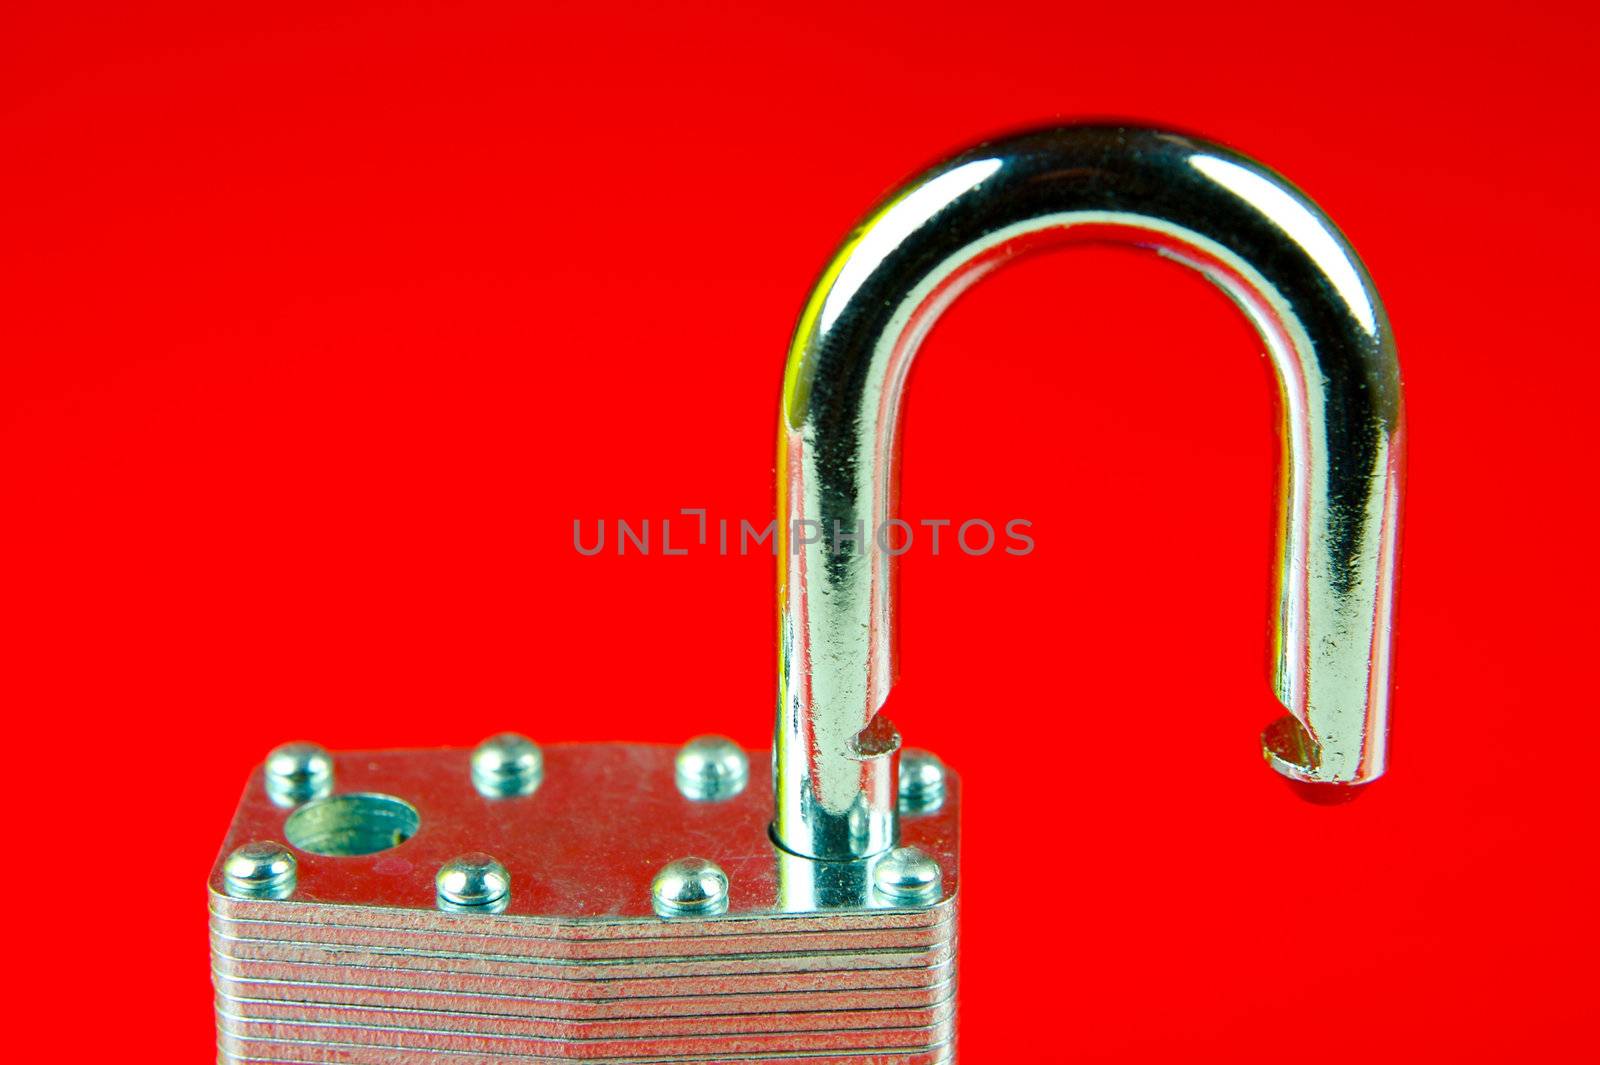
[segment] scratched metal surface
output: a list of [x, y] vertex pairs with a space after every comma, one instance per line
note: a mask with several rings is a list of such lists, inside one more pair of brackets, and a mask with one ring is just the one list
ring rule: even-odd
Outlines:
[[[300, 852], [298, 890], [284, 901], [234, 900], [224, 894], [220, 859], [235, 847], [255, 839], [283, 840], [288, 812], [268, 798], [260, 770], [251, 778], [210, 879], [213, 911], [226, 919], [288, 920], [300, 924], [417, 928], [417, 921], [448, 935], [546, 936], [557, 939], [652, 938], [703, 934], [702, 921], [658, 920], [650, 906], [650, 881], [663, 864], [687, 855], [711, 858], [730, 876], [729, 914], [714, 921], [779, 919], [789, 928], [836, 928], [849, 911], [865, 911], [849, 924], [886, 928], [926, 925], [944, 915], [956, 896], [960, 780], [950, 773], [944, 806], [933, 814], [903, 818], [902, 843], [922, 848], [941, 862], [944, 879], [943, 901], [931, 907], [901, 909], [867, 891], [867, 864], [815, 862], [786, 855], [768, 840], [772, 803], [770, 760], [760, 754], [751, 758], [749, 785], [736, 797], [708, 804], [683, 798], [674, 784], [673, 747], [630, 744], [573, 744], [546, 747], [544, 781], [532, 795], [506, 799], [484, 799], [471, 784], [468, 749], [355, 752], [335, 754], [336, 794], [376, 792], [404, 799], [421, 815], [417, 833], [394, 849], [363, 856], [322, 856]], [[503, 915], [457, 915], [436, 911], [434, 873], [443, 862], [471, 849], [491, 853], [512, 872], [512, 898]]]

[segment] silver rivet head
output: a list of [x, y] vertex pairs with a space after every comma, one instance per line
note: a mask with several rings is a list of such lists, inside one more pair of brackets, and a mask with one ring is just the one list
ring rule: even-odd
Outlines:
[[901, 753], [898, 780], [898, 804], [900, 812], [910, 814], [936, 812], [942, 805], [945, 793], [946, 769], [941, 760], [929, 751], [909, 747]]
[[274, 803], [280, 806], [291, 807], [331, 794], [333, 783], [333, 759], [327, 750], [317, 744], [306, 742], [294, 742], [279, 746], [269, 753], [265, 766], [265, 782], [267, 793]]
[[652, 884], [653, 907], [660, 916], [699, 916], [720, 914], [726, 911], [728, 903], [729, 881], [722, 869], [712, 861], [696, 857], [688, 857], [670, 863], [657, 874]]
[[490, 855], [475, 852], [462, 855], [444, 864], [436, 874], [437, 904], [440, 909], [456, 912], [502, 912], [510, 897], [510, 875], [504, 865]]
[[530, 795], [542, 781], [544, 761], [541, 749], [525, 736], [508, 732], [493, 736], [483, 742], [474, 750], [471, 760], [473, 784], [484, 797], [497, 798]]
[[261, 841], [246, 844], [233, 851], [226, 860], [223, 867], [224, 885], [229, 895], [240, 898], [271, 899], [284, 899], [295, 891], [297, 876], [297, 861], [294, 855], [284, 844], [273, 841]]
[[749, 779], [749, 762], [747, 754], [735, 743], [727, 737], [708, 735], [694, 738], [683, 746], [676, 756], [675, 769], [677, 787], [686, 798], [698, 801], [716, 801], [733, 797], [743, 791]]
[[873, 870], [873, 883], [876, 890], [891, 900], [904, 903], [917, 903], [933, 901], [939, 897], [942, 890], [940, 866], [932, 857], [916, 847], [902, 847], [889, 851], [878, 860]]

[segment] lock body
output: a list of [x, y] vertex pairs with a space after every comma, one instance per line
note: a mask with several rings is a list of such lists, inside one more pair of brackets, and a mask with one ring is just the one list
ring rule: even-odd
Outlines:
[[[931, 1065], [953, 1057], [960, 781], [948, 773], [937, 807], [902, 817], [903, 840], [938, 863], [938, 889], [915, 901], [886, 894], [874, 882], [880, 859], [822, 863], [790, 855], [769, 841], [772, 784], [767, 756], [750, 757], [748, 782], [734, 795], [692, 798], [676, 779], [674, 747], [594, 743], [546, 747], [541, 778], [529, 794], [487, 795], [473, 779], [471, 750], [398, 750], [337, 754], [323, 794], [298, 803], [275, 795], [264, 770], [250, 780], [210, 880], [211, 935], [221, 1061], [401, 1063], [658, 1062], [806, 1061], [861, 1065]], [[652, 884], [664, 866], [691, 855], [713, 861], [727, 876], [723, 912], [661, 915]], [[460, 854], [487, 851], [509, 873], [509, 891], [499, 906], [442, 908], [437, 872]], [[227, 860], [239, 847], [263, 840], [286, 841], [295, 858], [294, 879], [280, 898], [254, 897], [229, 882]]]

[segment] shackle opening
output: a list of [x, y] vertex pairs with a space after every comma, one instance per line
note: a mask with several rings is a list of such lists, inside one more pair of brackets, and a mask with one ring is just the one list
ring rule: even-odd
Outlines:
[[1404, 422], [1400, 372], [1385, 312], [1363, 265], [1330, 220], [1289, 182], [1239, 153], [1184, 135], [1133, 126], [1085, 125], [1046, 129], [980, 145], [928, 170], [895, 193], [853, 232], [825, 270], [805, 306], [790, 348], [783, 386], [778, 463], [779, 682], [775, 732], [775, 841], [797, 856], [848, 861], [882, 852], [895, 844], [898, 732], [879, 712], [894, 679], [891, 556], [872, 536], [790, 542], [794, 528], [878, 529], [889, 519], [901, 391], [916, 350], [941, 313], [970, 285], [1026, 250], [1064, 242], [1113, 242], [1145, 247], [1199, 271], [1232, 299], [1260, 333], [1280, 387], [1284, 452], [1274, 628], [1274, 685], [1288, 715], [1262, 732], [1263, 754], [1276, 771], [1306, 784], [1357, 785], [1376, 779], [1386, 768], [1394, 585], [1403, 474]]

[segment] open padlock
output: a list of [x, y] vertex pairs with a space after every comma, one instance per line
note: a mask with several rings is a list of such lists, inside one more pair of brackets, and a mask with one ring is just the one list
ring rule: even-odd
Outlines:
[[797, 529], [881, 530], [889, 521], [901, 385], [920, 341], [945, 307], [983, 274], [1032, 248], [1080, 240], [1138, 244], [1197, 269], [1229, 295], [1257, 327], [1281, 384], [1284, 446], [1275, 656], [1276, 691], [1289, 714], [1262, 734], [1268, 763], [1293, 780], [1336, 788], [1369, 782], [1385, 770], [1392, 610], [1403, 460], [1402, 386], [1384, 310], [1354, 252], [1315, 206], [1277, 175], [1241, 155], [1186, 136], [1116, 125], [1049, 129], [975, 147], [913, 180], [857, 228], [824, 273], [802, 315], [785, 370], [779, 456], [779, 689], [772, 761], [705, 737], [681, 748], [620, 744], [539, 746], [509, 733], [472, 750], [380, 751], [333, 755], [307, 744], [279, 748], [250, 781], [209, 883], [220, 1060], [268, 1062], [809, 1062], [813, 1065], [927, 1065], [954, 1060], [960, 783], [934, 756], [900, 749], [899, 731], [879, 714], [893, 678], [892, 553], [877, 535], [799, 537]]

